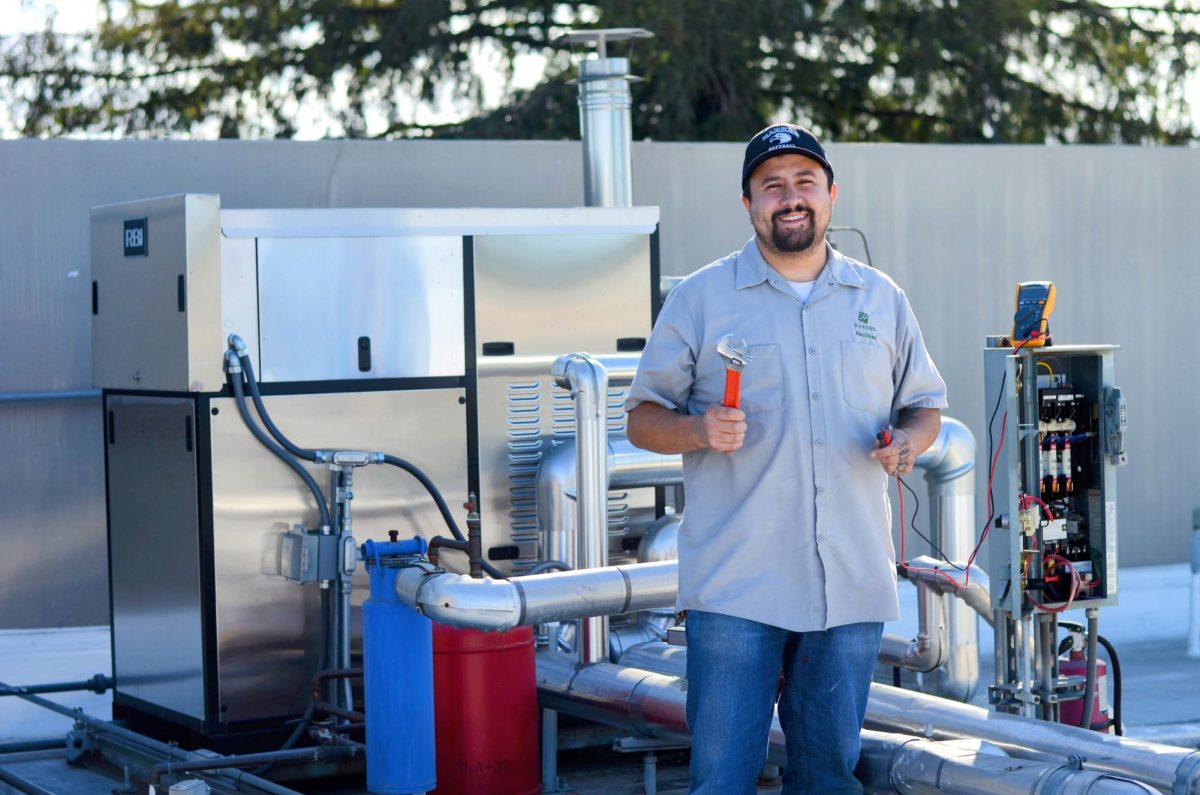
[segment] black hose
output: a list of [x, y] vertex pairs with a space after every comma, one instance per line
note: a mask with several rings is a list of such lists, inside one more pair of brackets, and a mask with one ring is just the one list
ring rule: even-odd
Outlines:
[[[282, 752], [292, 749], [312, 723], [318, 701], [317, 694], [313, 693], [310, 697], [305, 709], [293, 730], [278, 750]], [[317, 669], [319, 673], [327, 667], [329, 642], [328, 633], [329, 625], [328, 614], [331, 604], [330, 589], [321, 589], [322, 635]], [[267, 763], [251, 771], [252, 775], [263, 776], [272, 768], [273, 763]]]
[[102, 694], [112, 687], [112, 680], [102, 674], [97, 674], [88, 680], [22, 686], [4, 687], [0, 688], [0, 697], [27, 694], [38, 694], [82, 691], [86, 690]]
[[300, 447], [289, 440], [272, 421], [264, 405], [249, 355], [239, 350], [235, 350], [241, 363], [250, 395], [256, 410], [266, 429], [277, 442], [292, 455], [310, 461], [316, 461], [316, 451]]
[[[422, 470], [409, 462], [398, 457], [384, 454], [384, 462], [401, 469], [413, 476], [426, 490], [434, 501], [443, 519], [454, 538], [462, 543], [467, 541], [454, 519], [442, 495], [436, 486]], [[490, 576], [497, 579], [504, 579], [504, 575], [489, 562], [481, 560], [482, 569]]]
[[291, 455], [273, 440], [255, 423], [246, 406], [246, 400], [241, 375], [230, 370], [229, 379], [234, 391], [236, 405], [244, 423], [259, 442], [294, 471], [306, 484], [316, 500], [320, 514], [321, 527], [328, 527], [332, 525], [328, 506], [322, 492], [309, 472]]
[[1113, 682], [1113, 715], [1112, 724], [1117, 735], [1123, 736], [1122, 709], [1122, 685], [1120, 663], [1114, 647], [1107, 638], [1097, 635], [1098, 642], [1106, 651], [1109, 657]]
[[531, 576], [553, 571], [567, 571], [572, 570], [572, 567], [563, 561], [555, 560], [547, 560], [539, 563], [524, 572], [523, 576]]
[[[244, 346], [238, 348], [235, 343], [230, 343], [235, 345], [234, 352], [240, 362], [252, 401], [264, 426], [276, 442], [293, 456], [314, 462], [317, 457], [315, 450], [300, 447], [289, 440], [272, 421], [261, 399], [261, 395], [248, 353], [244, 353]], [[439, 511], [455, 539], [461, 541], [467, 541], [457, 525], [441, 493], [424, 472], [409, 462], [396, 456], [384, 455], [384, 461], [407, 472], [419, 481], [433, 499]], [[503, 579], [504, 575], [487, 561], [481, 561], [483, 570], [494, 578]], [[248, 422], [257, 437], [270, 447], [260, 429]], [[328, 517], [328, 510], [322, 515]], [[243, 408], [239, 401], [239, 411]]]

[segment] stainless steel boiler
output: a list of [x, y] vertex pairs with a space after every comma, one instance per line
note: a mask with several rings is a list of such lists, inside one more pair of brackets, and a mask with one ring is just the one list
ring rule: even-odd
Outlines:
[[[301, 481], [257, 442], [242, 423], [221, 365], [228, 334], [246, 340], [272, 418], [291, 438], [308, 447], [374, 450], [401, 455], [426, 471], [455, 509], [471, 491], [481, 496], [484, 548], [507, 571], [524, 571], [544, 555], [534, 482], [540, 460], [573, 429], [570, 398], [550, 383], [550, 364], [565, 351], [605, 354], [640, 350], [650, 330], [658, 283], [657, 208], [228, 210], [214, 196], [189, 194], [94, 208], [91, 223], [93, 291], [93, 382], [104, 390], [109, 554], [116, 710], [127, 716], [154, 718], [209, 737], [252, 730], [302, 711], [317, 661], [319, 588], [290, 582], [280, 575], [280, 541], [293, 524], [316, 525], [316, 507]], [[368, 467], [353, 481], [356, 538], [444, 534], [443, 522], [423, 488], [400, 472]], [[643, 491], [611, 494], [610, 544], [614, 563], [628, 553], [629, 543], [653, 518], [653, 496]], [[622, 391], [610, 391], [610, 429], [623, 428]], [[320, 484], [330, 483], [330, 472], [306, 465]]]

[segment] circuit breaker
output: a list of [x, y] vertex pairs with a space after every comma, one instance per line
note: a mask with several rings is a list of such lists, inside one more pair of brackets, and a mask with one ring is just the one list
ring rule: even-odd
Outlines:
[[1116, 605], [1118, 591], [1116, 486], [1114, 469], [1125, 462], [1125, 402], [1113, 379], [1114, 345], [1078, 345], [1015, 349], [990, 338], [985, 353], [985, 396], [993, 522], [988, 533], [992, 607], [1017, 617], [1034, 612], [1059, 612], [1072, 607], [1102, 607]]

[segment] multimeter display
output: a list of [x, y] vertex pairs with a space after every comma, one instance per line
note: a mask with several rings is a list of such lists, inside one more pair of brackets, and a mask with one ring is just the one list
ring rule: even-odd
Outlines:
[[1053, 282], [1043, 281], [1041, 282], [1023, 282], [1018, 285], [1013, 330], [1011, 337], [1013, 344], [1024, 343], [1023, 347], [1038, 347], [1044, 345], [1048, 336], [1048, 320], [1054, 309], [1055, 289]]

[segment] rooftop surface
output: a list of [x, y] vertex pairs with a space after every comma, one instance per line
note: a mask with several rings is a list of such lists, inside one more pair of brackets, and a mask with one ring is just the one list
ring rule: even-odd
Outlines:
[[[1200, 748], [1200, 660], [1186, 656], [1192, 576], [1189, 565], [1183, 564], [1121, 570], [1119, 606], [1101, 611], [1100, 632], [1116, 646], [1123, 675], [1123, 714], [1127, 736]], [[0, 631], [0, 682], [21, 685], [86, 679], [97, 673], [110, 674], [108, 627]], [[619, 753], [606, 746], [560, 752], [559, 773], [570, 793], [620, 795], [644, 792], [643, 776], [645, 759], [641, 753]], [[42, 752], [0, 757], [0, 770], [7, 769], [36, 780], [47, 792], [110, 795], [113, 781], [95, 778], [62, 763], [62, 753]], [[0, 699], [0, 743], [62, 737], [70, 728], [71, 720], [14, 698]], [[664, 749], [654, 755], [658, 792], [664, 795], [687, 792], [687, 750]], [[46, 697], [104, 719], [110, 718], [110, 696], [90, 693], [62, 693]], [[973, 703], [986, 707], [986, 687], [992, 677], [992, 640], [989, 628], [980, 622], [981, 677]], [[885, 628], [888, 633], [911, 635], [915, 630], [915, 588], [901, 584], [903, 619]], [[1064, 618], [1082, 620], [1082, 611], [1071, 611]], [[17, 791], [0, 782], [0, 794]], [[762, 792], [778, 791], [767, 785]]]

